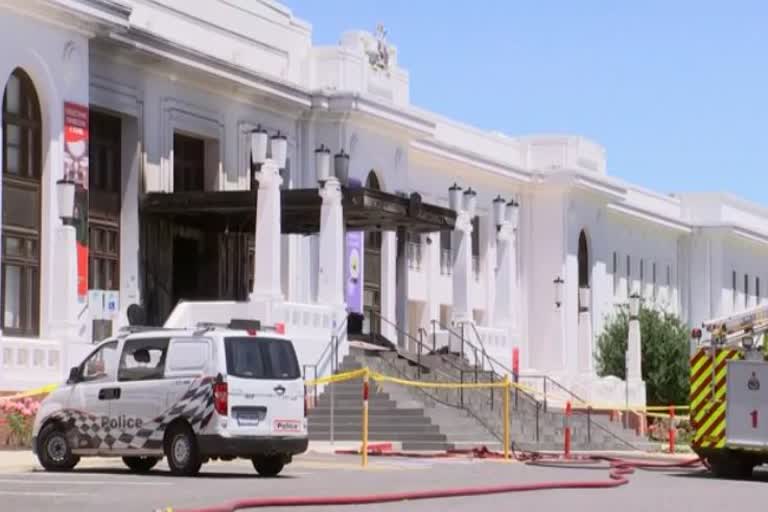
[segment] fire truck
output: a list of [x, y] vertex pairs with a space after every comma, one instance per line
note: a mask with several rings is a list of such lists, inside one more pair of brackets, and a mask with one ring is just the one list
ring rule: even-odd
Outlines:
[[693, 329], [692, 336], [690, 375], [690, 415], [693, 431], [692, 448], [708, 465], [716, 476], [728, 478], [748, 478], [756, 466], [768, 462], [768, 338], [768, 303], [738, 313], [704, 322], [701, 329]]

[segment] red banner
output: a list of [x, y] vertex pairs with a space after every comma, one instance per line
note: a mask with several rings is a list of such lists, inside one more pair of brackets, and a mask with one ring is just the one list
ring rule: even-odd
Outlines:
[[87, 106], [66, 102], [64, 106], [64, 178], [76, 182], [74, 213], [74, 226], [77, 232], [78, 273], [78, 295], [81, 302], [86, 302], [88, 291], [88, 263], [89, 259], [88, 238], [88, 197], [89, 167], [89, 110]]
[[516, 380], [519, 375], [519, 348], [515, 347], [512, 352], [512, 369], [513, 375]]

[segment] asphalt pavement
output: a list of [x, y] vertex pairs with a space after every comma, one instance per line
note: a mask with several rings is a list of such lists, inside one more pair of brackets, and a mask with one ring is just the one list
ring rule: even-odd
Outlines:
[[[296, 458], [279, 478], [258, 478], [249, 461], [218, 462], [205, 465], [201, 474], [194, 478], [171, 477], [162, 463], [148, 475], [136, 475], [127, 471], [118, 459], [88, 459], [70, 473], [47, 473], [39, 469], [0, 470], [0, 510], [19, 512], [54, 510], [58, 512], [135, 511], [148, 512], [169, 507], [173, 510], [190, 509], [220, 504], [235, 498], [281, 496], [325, 496], [395, 492], [477, 486], [575, 480], [604, 481], [609, 478], [606, 466], [569, 468], [528, 466], [521, 463], [473, 459], [428, 459], [372, 458], [368, 469], [361, 470], [358, 457], [323, 454], [311, 454]], [[353, 505], [342, 508], [351, 511], [400, 511], [431, 512], [475, 510], [535, 510], [608, 512], [715, 511], [738, 508], [755, 509], [768, 498], [768, 473], [758, 470], [750, 481], [716, 480], [701, 470], [686, 471], [639, 471], [629, 476], [630, 484], [619, 488], [584, 490], [579, 489], [539, 491], [370, 505]], [[297, 512], [341, 510], [339, 506], [291, 508]]]

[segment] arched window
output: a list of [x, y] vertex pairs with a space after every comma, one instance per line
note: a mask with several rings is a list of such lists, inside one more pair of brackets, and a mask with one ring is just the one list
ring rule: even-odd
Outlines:
[[578, 254], [578, 268], [579, 288], [587, 288], [590, 286], [589, 279], [589, 259], [587, 239], [584, 231], [582, 230], [579, 237]]
[[40, 106], [33, 83], [24, 71], [17, 69], [12, 73], [4, 90], [2, 110], [2, 291], [0, 299], [2, 314], [2, 327], [5, 334], [24, 336], [35, 336], [39, 334], [40, 244], [42, 151]]

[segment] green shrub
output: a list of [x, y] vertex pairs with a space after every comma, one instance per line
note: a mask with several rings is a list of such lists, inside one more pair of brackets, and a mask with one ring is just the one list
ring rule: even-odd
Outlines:
[[[689, 332], [687, 327], [677, 316], [659, 310], [642, 307], [639, 316], [641, 332], [642, 377], [646, 384], [647, 399], [648, 405], [688, 405], [689, 395]], [[627, 345], [629, 316], [627, 305], [621, 305], [607, 321], [604, 329], [597, 339], [596, 365], [599, 376], [611, 375], [625, 379], [625, 358]]]

